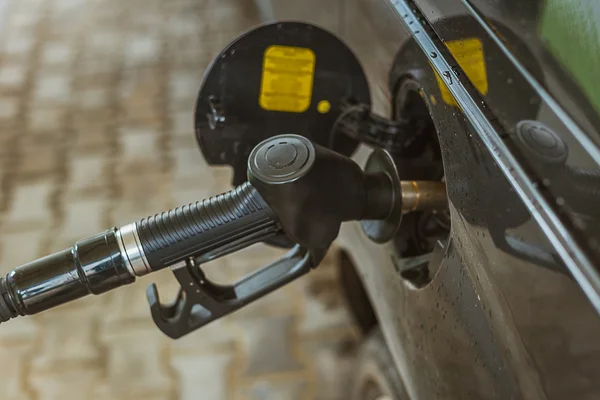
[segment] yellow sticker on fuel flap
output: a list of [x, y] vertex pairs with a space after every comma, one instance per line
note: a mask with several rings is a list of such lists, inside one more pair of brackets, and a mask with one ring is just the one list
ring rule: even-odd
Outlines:
[[[464, 39], [446, 42], [446, 45], [458, 63], [461, 68], [478, 91], [483, 95], [487, 94], [488, 90], [488, 83], [487, 74], [482, 42], [477, 38]], [[436, 77], [444, 102], [450, 105], [458, 106], [454, 98], [448, 89], [444, 81], [436, 71]]]
[[259, 103], [262, 108], [269, 111], [292, 112], [300, 113], [306, 111], [311, 103], [316, 59], [315, 54], [311, 49], [306, 48], [276, 45], [272, 45], [265, 50], [263, 62], [262, 77], [259, 99]]

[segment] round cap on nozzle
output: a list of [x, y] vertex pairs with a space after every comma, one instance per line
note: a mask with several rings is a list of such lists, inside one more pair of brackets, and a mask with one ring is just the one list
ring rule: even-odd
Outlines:
[[310, 169], [314, 162], [315, 156], [315, 150], [313, 144], [307, 139], [298, 135], [288, 134], [286, 135], [279, 135], [268, 139], [258, 144], [251, 153], [248, 162], [248, 173], [265, 183], [272, 184], [288, 183], [300, 178], [306, 174]]

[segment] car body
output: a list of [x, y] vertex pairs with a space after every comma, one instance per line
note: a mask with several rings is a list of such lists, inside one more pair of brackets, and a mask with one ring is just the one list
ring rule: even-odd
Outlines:
[[[600, 164], [600, 83], [596, 72], [600, 67], [599, 5], [590, 1], [447, 0], [354, 0], [350, 1], [298, 2], [296, 6], [277, 7], [277, 2], [260, 2], [271, 18], [305, 20], [322, 26], [341, 37], [355, 52], [369, 77], [375, 111], [401, 119], [407, 111], [407, 93], [418, 93], [438, 136], [452, 220], [449, 237], [435, 243], [433, 253], [407, 257], [395, 242], [379, 245], [368, 240], [357, 223], [343, 225], [338, 243], [356, 269], [368, 296], [360, 301], [370, 302], [409, 397], [426, 399], [597, 398], [600, 394], [599, 244]], [[402, 179], [432, 178], [400, 159], [399, 170]], [[409, 272], [425, 256], [428, 278], [422, 280]], [[363, 162], [370, 150], [363, 148], [354, 157]]]

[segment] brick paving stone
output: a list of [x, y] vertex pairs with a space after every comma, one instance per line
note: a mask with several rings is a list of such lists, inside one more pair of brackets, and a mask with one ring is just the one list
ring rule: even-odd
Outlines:
[[172, 348], [173, 360], [180, 356], [189, 358], [198, 356], [199, 357], [216, 353], [219, 355], [228, 354], [237, 356], [238, 336], [237, 328], [232, 320], [238, 318], [239, 316], [232, 318], [225, 318], [219, 319], [207, 325], [200, 330], [189, 334], [172, 343]]
[[234, 355], [232, 352], [214, 354], [186, 356], [184, 355], [174, 355], [171, 360], [171, 364], [177, 373], [179, 386], [179, 398], [182, 400], [189, 400], [201, 398], [216, 400], [225, 400], [229, 398], [232, 390], [229, 380], [230, 375], [229, 371]]
[[157, 111], [158, 111], [160, 103], [156, 100], [161, 96], [162, 84], [159, 78], [162, 74], [158, 68], [130, 68], [123, 72], [119, 88], [119, 95], [123, 112], [123, 118], [125, 123], [151, 128], [158, 128], [161, 123], [161, 118]]
[[[269, 294], [237, 311], [234, 321], [238, 322], [238, 318], [243, 321], [248, 319], [251, 321], [258, 318], [261, 319], [268, 318], [272, 316], [282, 316], [299, 314], [301, 307], [299, 304], [304, 300], [300, 297], [301, 293], [298, 289], [298, 283], [293, 283]], [[293, 329], [297, 329], [296, 321]], [[295, 331], [291, 329], [290, 333]]]
[[[237, 35], [260, 21], [252, 2], [179, 0], [90, 1], [86, 0], [16, 0], [9, 5], [5, 32], [0, 41], [0, 155], [3, 188], [0, 217], [0, 274], [49, 252], [72, 246], [77, 239], [231, 189], [231, 168], [207, 166], [193, 136], [194, 103], [206, 65]], [[136, 283], [99, 296], [90, 296], [47, 312], [0, 326], [0, 399], [147, 399], [335, 399], [340, 398], [340, 384], [352, 355], [342, 347], [355, 334], [339, 297], [335, 274], [325, 264], [310, 275], [175, 342], [169, 339], [153, 325], [146, 298], [146, 286], [155, 281], [164, 303], [175, 297], [179, 286], [169, 269], [138, 279]], [[258, 245], [203, 266], [210, 278], [226, 285], [279, 257], [286, 251]]]
[[144, 127], [134, 127], [122, 127], [119, 136], [122, 153], [119, 163], [122, 168], [119, 172], [122, 175], [133, 173], [135, 174], [140, 173], [158, 172], [159, 168], [159, 164], [156, 160], [156, 155], [159, 151], [158, 134], [157, 130]]
[[166, 18], [169, 14], [169, 10], [171, 7], [167, 4], [160, 4], [158, 3], [145, 9], [141, 8], [137, 9], [135, 13], [129, 15], [131, 18], [129, 28], [139, 32], [160, 34], [167, 23]]
[[276, 374], [303, 371], [305, 363], [300, 359], [294, 346], [294, 339], [293, 335], [295, 320], [294, 316], [264, 318], [261, 324], [256, 324], [253, 320], [238, 321], [241, 327], [242, 350], [244, 355], [244, 361], [241, 368], [241, 376], [248, 378], [268, 374]]
[[125, 56], [125, 64], [127, 67], [131, 67], [156, 63], [161, 49], [161, 41], [156, 37], [144, 34], [136, 34], [126, 39], [124, 52]]
[[[175, 152], [179, 149], [189, 149], [196, 148], [200, 152], [197, 141], [195, 136], [189, 135], [178, 135], [176, 136], [172, 134], [168, 137], [169, 139], [169, 151], [171, 152], [169, 155], [172, 161], [176, 161], [174, 160], [172, 152]], [[214, 175], [214, 171], [220, 168], [228, 168], [226, 167], [219, 167], [211, 166], [206, 172]], [[203, 156], [200, 157], [203, 159]]]
[[37, 229], [45, 225], [50, 219], [50, 212], [49, 203], [52, 190], [52, 182], [48, 180], [44, 180], [34, 182], [19, 184], [15, 187], [10, 206], [5, 217], [6, 222], [10, 226], [35, 224]]
[[180, 38], [185, 41], [188, 41], [193, 44], [193, 48], [200, 53], [201, 51], [198, 47], [198, 45], [192, 42], [191, 38], [198, 37], [201, 35], [203, 26], [202, 21], [197, 18], [197, 15], [178, 13], [171, 16], [167, 27], [167, 33], [173, 38]]
[[215, 32], [219, 33], [224, 31], [223, 26], [230, 26], [229, 31], [235, 32], [240, 29], [240, 31], [260, 23], [258, 11], [253, 3], [248, 2], [243, 4], [233, 1], [218, 1], [210, 0], [205, 9], [205, 13], [207, 24], [208, 32]]
[[[94, 60], [99, 61], [100, 56], [105, 55], [112, 55], [116, 52], [122, 51], [122, 36], [118, 31], [110, 29], [97, 29], [91, 37], [86, 42], [87, 46], [86, 48], [91, 54], [99, 56]], [[112, 58], [108, 57], [108, 61], [114, 62]]]
[[30, 32], [21, 32], [17, 34], [15, 33], [7, 35], [9, 36], [5, 39], [3, 51], [9, 58], [23, 59], [28, 55], [32, 48], [34, 44], [34, 39]]
[[171, 125], [171, 129], [173, 136], [178, 137], [187, 137], [195, 135], [194, 128], [194, 114], [192, 108], [187, 106], [179, 110], [174, 110], [170, 112]]
[[164, 211], [178, 205], [172, 202], [170, 175], [167, 174], [157, 173], [141, 173], [138, 175], [120, 176], [117, 182], [119, 189], [118, 197], [111, 218], [114, 224], [120, 225]]
[[77, 104], [80, 109], [87, 111], [101, 109], [108, 106], [109, 100], [109, 93], [106, 87], [96, 87], [92, 88], [87, 88], [76, 94], [77, 100]]
[[112, 147], [110, 142], [114, 140], [111, 136], [110, 114], [106, 111], [103, 113], [99, 113], [99, 115], [85, 117], [82, 115], [76, 115], [73, 119], [73, 131], [72, 135], [73, 151], [76, 154], [92, 152], [102, 152], [106, 155]]
[[60, 229], [60, 233], [53, 238], [52, 246], [56, 250], [72, 246], [77, 240], [82, 239], [101, 232], [108, 228], [104, 216], [107, 205], [104, 199], [95, 197], [91, 198], [72, 199], [64, 203], [64, 221]]
[[19, 319], [12, 320], [10, 324], [3, 324], [2, 329], [0, 329], [0, 352], [4, 347], [6, 352], [10, 353], [10, 349], [16, 345], [17, 348], [21, 344], [28, 344], [33, 345], [33, 342], [36, 338], [39, 327], [34, 318], [25, 318]]
[[27, 66], [22, 64], [8, 64], [3, 66], [0, 70], [0, 85], [3, 89], [7, 88], [21, 87], [25, 81], [27, 70]]
[[205, 187], [209, 185], [214, 188], [216, 182], [212, 174], [198, 147], [192, 147], [174, 149], [171, 155], [173, 162], [173, 182], [175, 186], [190, 185], [196, 185]]
[[11, 31], [15, 30], [18, 31], [22, 30], [33, 29], [40, 18], [40, 14], [33, 13], [26, 9], [25, 7], [21, 6], [22, 7], [17, 7], [10, 21], [10, 27]]
[[25, 182], [29, 180], [38, 180], [48, 177], [50, 179], [57, 170], [59, 166], [59, 152], [53, 151], [48, 151], [48, 145], [42, 144], [29, 147], [24, 151], [19, 159], [19, 164], [17, 179], [21, 182]]
[[43, 4], [44, 4], [45, 0], [18, 0], [19, 5], [22, 7], [21, 10], [26, 10], [30, 8], [28, 7], [36, 7], [38, 11]]
[[4, 400], [29, 400], [33, 398], [27, 390], [26, 380], [28, 376], [27, 365], [28, 356], [31, 350], [31, 346], [27, 346], [15, 345], [8, 347], [0, 345], [0, 374], [2, 377], [0, 388], [0, 397]]
[[0, 98], [0, 120], [6, 120], [13, 119], [17, 115], [19, 108], [18, 102], [14, 99], [10, 98]]
[[74, 55], [73, 49], [68, 42], [62, 41], [55, 41], [53, 42], [47, 42], [44, 47], [42, 54], [41, 61], [45, 68], [52, 67], [62, 67], [70, 63]]
[[232, 189], [232, 183], [233, 171], [231, 167], [227, 166], [211, 166], [210, 171], [215, 181], [216, 185], [216, 192], [220, 193], [228, 191]]
[[58, 13], [67, 12], [75, 12], [82, 11], [86, 5], [86, 0], [58, 0], [55, 4], [54, 11]]
[[243, 267], [248, 266], [254, 270], [259, 265], [263, 265], [272, 262], [281, 257], [289, 251], [288, 249], [284, 249], [274, 246], [259, 243], [248, 247], [237, 252], [226, 258], [224, 260], [234, 268], [240, 268], [244, 274], [250, 272]]
[[207, 279], [215, 283], [223, 285], [228, 285], [233, 283], [235, 279], [233, 275], [224, 258], [220, 258], [201, 265], [201, 267], [205, 274]]
[[203, 179], [202, 184], [193, 184], [178, 186], [174, 185], [173, 191], [170, 193], [173, 199], [173, 203], [180, 206], [196, 202], [209, 197], [213, 196], [217, 194], [213, 186], [206, 184]]
[[104, 343], [107, 352], [106, 356], [107, 378], [106, 383], [112, 395], [118, 398], [126, 398], [141, 397], [148, 394], [156, 395], [161, 394], [166, 398], [175, 390], [175, 382], [168, 364], [167, 353], [169, 341], [163, 334], [155, 329], [145, 331], [133, 330], [114, 331], [110, 336], [106, 336]]
[[[229, 255], [221, 260], [223, 266], [232, 280], [236, 280], [240, 279], [262, 267], [272, 263], [286, 254], [288, 250], [262, 244], [256, 244]], [[255, 305], [259, 308], [264, 306], [275, 312], [294, 310], [297, 305], [294, 301], [290, 301], [289, 296], [300, 296], [298, 284], [294, 283], [293, 284], [273, 293], [259, 303], [261, 306]], [[240, 311], [243, 312], [254, 313], [253, 309], [254, 305], [250, 305], [248, 309]]]
[[8, 273], [11, 269], [30, 261], [42, 255], [39, 253], [42, 249], [43, 240], [46, 233], [37, 226], [34, 226], [31, 230], [19, 232], [10, 232], [10, 228], [5, 226], [2, 230], [2, 239], [0, 257], [0, 272], [4, 274]]
[[331, 31], [335, 33], [339, 33], [339, 21], [340, 9], [343, 3], [335, 1], [328, 1], [319, 3], [319, 12], [315, 12], [314, 8], [309, 3], [301, 2], [286, 2], [270, 1], [271, 5], [276, 11], [277, 16], [281, 20], [290, 20], [290, 19], [310, 22]]
[[[32, 366], [36, 374], [52, 371], [62, 367], [67, 368], [80, 365], [89, 365], [101, 362], [102, 350], [97, 344], [98, 310], [98, 306], [83, 307], [67, 305], [42, 314], [37, 318], [40, 324], [40, 341], [32, 359]], [[77, 329], [72, 328], [77, 325]]]
[[310, 398], [311, 389], [309, 384], [302, 378], [279, 380], [259, 379], [247, 385], [241, 385], [236, 392], [235, 400], [241, 399], [250, 400], [298, 400]]
[[65, 111], [59, 107], [47, 108], [36, 107], [36, 109], [34, 113], [29, 114], [28, 132], [36, 136], [43, 134], [48, 134], [56, 136], [64, 129], [64, 119]]
[[[51, 37], [60, 40], [69, 40], [73, 42], [80, 40], [82, 36], [86, 34], [87, 20], [84, 7], [73, 6], [67, 7], [62, 7], [64, 1], [60, 0], [51, 7], [47, 16], [47, 21], [50, 26]], [[69, 19], [70, 23], [66, 24], [59, 22]]]
[[180, 104], [186, 106], [194, 104], [198, 93], [199, 84], [202, 80], [203, 71], [184, 69], [186, 70], [175, 70], [171, 72], [169, 79], [169, 100], [174, 104]]
[[149, 308], [146, 296], [146, 289], [149, 284], [156, 283], [163, 303], [169, 303], [175, 296], [179, 287], [170, 270], [165, 270], [154, 274], [140, 278], [134, 284], [127, 287], [121, 288], [107, 294], [105, 303], [106, 309], [111, 310], [109, 314], [105, 315], [103, 319], [104, 326], [103, 329], [106, 332], [118, 331], [126, 325], [148, 327], [158, 332], [151, 319]]
[[[207, 51], [204, 47], [200, 48], [194, 43], [192, 39], [188, 38], [186, 39], [180, 39], [176, 41], [166, 49], [167, 56], [173, 69], [186, 68], [199, 69], [197, 70], [204, 71], [209, 66], [214, 57], [218, 55], [219, 51]], [[212, 48], [211, 43], [207, 43], [206, 46]], [[187, 105], [181, 104], [179, 105], [184, 107]], [[195, 36], [202, 36], [201, 33]]]
[[58, 369], [52, 372], [41, 374], [30, 374], [28, 382], [29, 386], [33, 392], [35, 399], [44, 400], [62, 400], [70, 398], [75, 399], [86, 399], [91, 398], [94, 389], [95, 383], [101, 376], [101, 371], [91, 368], [76, 368], [72, 369]]
[[107, 160], [105, 154], [100, 153], [98, 154], [91, 154], [75, 155], [70, 163], [70, 175], [68, 183], [68, 192], [73, 193], [92, 191], [98, 188], [104, 188], [108, 185], [107, 178]]
[[73, 134], [73, 152], [77, 154], [81, 154], [98, 153], [109, 154], [112, 148], [111, 138], [103, 132], [98, 132], [99, 134], [95, 135], [87, 133], [87, 134], [83, 131], [79, 131]]
[[71, 100], [70, 79], [66, 70], [62, 72], [46, 73], [38, 77], [35, 92], [35, 99], [42, 103], [66, 103]]
[[[104, 50], [92, 50], [88, 48], [83, 48], [81, 57], [78, 62], [79, 68], [74, 72], [74, 76], [80, 80], [84, 80], [96, 84], [102, 84], [110, 87], [111, 83], [119, 73], [121, 66], [120, 59], [116, 57], [109, 52], [104, 53]], [[120, 47], [120, 43], [116, 43], [115, 45]], [[99, 53], [92, 53], [96, 51]]]

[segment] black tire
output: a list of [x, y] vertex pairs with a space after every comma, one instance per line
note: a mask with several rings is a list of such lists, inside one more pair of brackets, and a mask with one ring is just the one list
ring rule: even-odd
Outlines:
[[354, 319], [356, 323], [359, 327], [363, 335], [367, 335], [378, 323], [377, 319], [369, 298], [362, 283], [362, 281], [358, 274], [357, 270], [349, 256], [345, 251], [340, 251], [337, 256], [337, 260], [338, 274], [344, 297]]
[[353, 381], [352, 392], [348, 399], [352, 400], [408, 400], [409, 398], [401, 379], [396, 369], [390, 352], [387, 347], [380, 328], [376, 327], [363, 342], [359, 351], [355, 373]]

